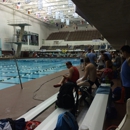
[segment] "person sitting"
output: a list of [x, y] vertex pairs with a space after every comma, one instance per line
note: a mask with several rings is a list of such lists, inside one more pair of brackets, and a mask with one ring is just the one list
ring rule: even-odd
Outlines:
[[113, 83], [111, 80], [113, 79], [114, 72], [113, 74], [113, 66], [112, 62], [109, 58], [107, 54], [103, 54], [103, 59], [105, 63], [105, 68], [102, 69], [97, 71], [97, 77], [100, 81], [101, 82], [110, 82], [112, 87]]
[[100, 54], [97, 60], [98, 65], [97, 68], [99, 70], [104, 68], [105, 64], [103, 60], [103, 57], [104, 51], [100, 51]]
[[113, 63], [115, 67], [120, 68], [121, 66], [121, 58], [119, 54], [118, 56], [118, 52], [115, 52], [115, 59], [114, 63]]
[[79, 73], [78, 69], [74, 66], [72, 64], [70, 61], [66, 62], [66, 66], [69, 70], [69, 74], [65, 75], [63, 75], [63, 77], [59, 83], [53, 86], [55, 87], [59, 87], [65, 83], [67, 82], [71, 82], [76, 83], [76, 82], [79, 78]]
[[105, 68], [102, 69], [97, 71], [97, 75], [99, 79], [106, 68], [112, 69], [113, 67], [112, 61], [110, 60], [107, 54], [103, 54], [102, 57], [103, 60], [105, 64]]
[[85, 57], [85, 73], [83, 77], [77, 80], [77, 85], [80, 86], [90, 86], [88, 90], [88, 91], [91, 95], [92, 91], [92, 85], [94, 85], [94, 82], [97, 86], [98, 88], [99, 84], [98, 85], [96, 84], [97, 80], [96, 73], [96, 68], [94, 64], [90, 63], [90, 59], [87, 57]]

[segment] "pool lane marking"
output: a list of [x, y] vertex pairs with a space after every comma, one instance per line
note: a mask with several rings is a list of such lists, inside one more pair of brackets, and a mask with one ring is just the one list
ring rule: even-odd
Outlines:
[[[20, 76], [22, 78], [22, 76], [33, 74], [35, 74], [39, 72], [43, 72], [48, 70], [52, 70], [52, 69], [64, 66], [66, 65], [59, 65], [61, 66], [51, 67], [51, 68], [40, 71], [36, 71], [32, 73], [25, 73], [25, 74]], [[18, 76], [14, 76], [9, 78], [1, 80], [0, 81], [1, 82], [15, 78], [16, 78], [20, 77]], [[24, 77], [23, 76], [23, 78], [24, 78]], [[30, 79], [30, 78], [29, 77], [29, 79]]]

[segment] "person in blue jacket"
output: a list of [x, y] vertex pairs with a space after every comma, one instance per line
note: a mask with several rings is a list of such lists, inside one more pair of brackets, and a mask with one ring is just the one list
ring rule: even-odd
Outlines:
[[123, 62], [121, 69], [121, 76], [122, 84], [125, 89], [125, 99], [126, 101], [129, 97], [130, 99], [130, 46], [129, 45], [125, 45], [121, 47], [122, 56], [127, 59]]

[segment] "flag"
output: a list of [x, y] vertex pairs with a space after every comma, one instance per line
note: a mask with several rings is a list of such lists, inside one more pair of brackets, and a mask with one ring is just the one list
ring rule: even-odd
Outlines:
[[19, 9], [20, 9], [20, 5], [21, 6], [20, 2], [18, 2], [16, 8]]
[[30, 12], [32, 11], [28, 10], [28, 14], [32, 13]]

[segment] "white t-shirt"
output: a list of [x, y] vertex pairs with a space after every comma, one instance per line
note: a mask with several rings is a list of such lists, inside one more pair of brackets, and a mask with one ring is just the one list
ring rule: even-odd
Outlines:
[[102, 59], [101, 60], [101, 55], [99, 55], [98, 62], [99, 60], [98, 64], [100, 65], [104, 65], [104, 63]]

